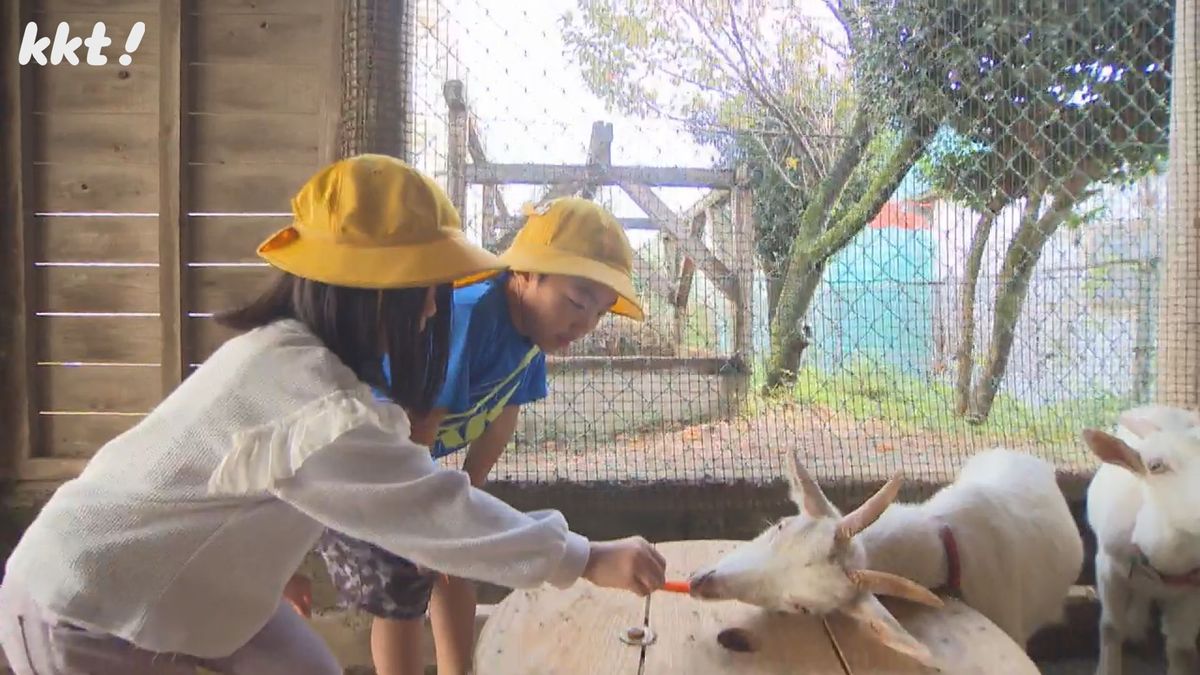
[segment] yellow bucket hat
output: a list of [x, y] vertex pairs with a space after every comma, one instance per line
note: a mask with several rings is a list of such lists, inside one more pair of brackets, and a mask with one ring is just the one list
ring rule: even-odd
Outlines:
[[442, 189], [435, 182], [395, 157], [378, 154], [363, 154], [335, 162], [313, 175], [292, 199], [293, 223], [272, 235], [257, 248], [258, 255], [280, 269], [303, 278], [340, 286], [376, 289], [430, 286], [455, 281], [477, 281], [498, 273], [505, 267], [496, 256], [464, 239], [460, 217]]
[[641, 321], [644, 314], [632, 282], [633, 250], [621, 225], [607, 210], [590, 200], [574, 197], [563, 197], [536, 206], [527, 205], [524, 213], [529, 217], [500, 259], [513, 271], [574, 276], [588, 279], [608, 287], [617, 293], [618, 297], [610, 312]]

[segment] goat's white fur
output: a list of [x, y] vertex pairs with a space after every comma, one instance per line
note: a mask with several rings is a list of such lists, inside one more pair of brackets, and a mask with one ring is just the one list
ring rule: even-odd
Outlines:
[[1073, 583], [1078, 579], [1084, 559], [1083, 540], [1055, 477], [1054, 466], [1038, 457], [997, 447], [977, 454], [966, 462], [955, 481], [921, 504], [894, 503], [877, 521], [858, 535], [872, 568], [902, 576], [934, 589], [948, 582], [948, 562], [939, 529], [948, 524], [957, 544], [962, 600], [997, 625], [1022, 647], [1040, 627], [1061, 620], [1063, 603]]
[[1151, 571], [1135, 563], [1136, 547], [1142, 551], [1155, 571], [1178, 576], [1200, 567], [1200, 415], [1192, 411], [1150, 404], [1127, 411], [1121, 417], [1114, 435], [1134, 454], [1132, 469], [1105, 457], [1098, 445], [1120, 446], [1109, 437], [1094, 434], [1087, 439], [1093, 450], [1105, 460], [1089, 485], [1087, 519], [1097, 538], [1096, 568], [1098, 591], [1102, 605], [1098, 675], [1121, 675], [1124, 644], [1125, 640], [1144, 638], [1150, 623], [1150, 608], [1155, 603], [1161, 608], [1169, 675], [1200, 674], [1200, 658], [1195, 647], [1200, 628], [1200, 588], [1166, 584]]

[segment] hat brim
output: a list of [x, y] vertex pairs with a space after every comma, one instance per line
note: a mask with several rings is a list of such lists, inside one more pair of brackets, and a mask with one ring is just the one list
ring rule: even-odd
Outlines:
[[460, 233], [449, 233], [444, 238], [426, 243], [380, 248], [354, 247], [301, 237], [294, 227], [289, 226], [275, 233], [258, 247], [258, 255], [275, 267], [299, 277], [334, 285], [359, 288], [380, 289], [426, 287], [449, 283], [461, 286], [485, 280], [503, 271], [506, 267], [495, 255], [469, 242]]
[[644, 320], [644, 314], [631, 280], [628, 275], [605, 264], [589, 258], [569, 254], [557, 249], [541, 246], [531, 246], [527, 244], [519, 248], [512, 247], [498, 257], [510, 270], [530, 273], [555, 274], [585, 278], [605, 286], [617, 293], [618, 298], [609, 311], [638, 321]]

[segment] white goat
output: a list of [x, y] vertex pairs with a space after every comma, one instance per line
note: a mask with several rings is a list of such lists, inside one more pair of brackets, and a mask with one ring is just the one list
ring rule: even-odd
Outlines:
[[1161, 607], [1169, 675], [1200, 674], [1200, 657], [1195, 646], [1200, 629], [1200, 413], [1152, 404], [1130, 410], [1120, 415], [1115, 436], [1098, 430], [1085, 430], [1082, 437], [1102, 463], [1089, 486], [1087, 518], [1097, 537], [1096, 574], [1101, 606], [1100, 648], [1099, 675], [1120, 675], [1125, 640], [1143, 638], [1149, 629], [1151, 604]]
[[900, 476], [893, 477], [874, 495], [845, 517], [832, 505], [796, 457], [792, 457], [792, 500], [801, 508], [798, 515], [785, 518], [719, 560], [715, 565], [698, 571], [689, 579], [692, 596], [708, 600], [738, 600], [774, 611], [825, 614], [840, 612], [865, 624], [872, 634], [886, 645], [927, 665], [936, 666], [928, 649], [909, 634], [876, 598], [875, 594], [892, 595], [939, 607], [943, 602], [929, 590], [903, 577], [866, 568], [867, 554], [856, 535], [877, 519], [899, 492]]
[[[862, 532], [852, 539], [832, 536], [840, 528], [837, 513], [799, 463], [794, 460], [793, 500], [801, 505], [801, 515], [785, 519], [692, 578], [692, 593], [699, 598], [738, 600], [781, 611], [842, 611], [868, 622], [885, 643], [928, 664], [929, 654], [864, 590], [892, 594], [932, 604], [918, 589], [934, 587], [961, 592], [964, 601], [993, 621], [1022, 646], [1038, 627], [1061, 616], [1063, 601], [1080, 571], [1084, 555], [1082, 539], [1055, 479], [1053, 466], [1035, 457], [998, 448], [976, 455], [965, 465], [958, 479], [922, 504], [887, 505], [899, 490], [896, 478], [850, 517]], [[862, 580], [866, 564], [888, 584]]]

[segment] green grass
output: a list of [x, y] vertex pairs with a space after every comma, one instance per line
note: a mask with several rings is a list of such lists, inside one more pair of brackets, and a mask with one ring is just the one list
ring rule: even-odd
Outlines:
[[[997, 397], [988, 419], [981, 424], [972, 424], [953, 414], [953, 392], [952, 387], [907, 374], [892, 366], [867, 359], [860, 359], [837, 371], [827, 373], [808, 365], [802, 369], [792, 390], [784, 396], [802, 404], [825, 406], [849, 415], [858, 420], [879, 419], [907, 430], [991, 437], [1053, 445], [1076, 444], [1080, 430], [1087, 426], [1107, 427], [1113, 423], [1118, 412], [1131, 404], [1127, 399], [1104, 394], [1042, 406], [1027, 405], [1001, 392]], [[761, 381], [761, 374], [756, 373], [756, 380]]]

